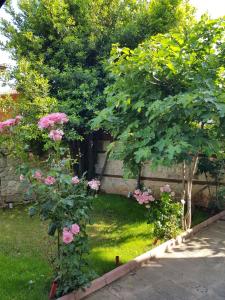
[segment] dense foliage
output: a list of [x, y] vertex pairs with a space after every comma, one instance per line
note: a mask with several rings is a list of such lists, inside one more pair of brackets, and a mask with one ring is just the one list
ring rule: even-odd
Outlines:
[[[54, 256], [55, 274], [54, 280], [57, 282], [57, 296], [63, 295], [73, 290], [84, 286], [89, 282], [93, 275], [87, 266], [88, 238], [86, 230], [86, 226], [90, 222], [89, 217], [92, 201], [94, 194], [91, 190], [99, 190], [100, 181], [94, 180], [87, 182], [82, 178], [80, 179], [76, 176], [72, 177], [71, 159], [67, 149], [61, 145], [61, 141], [64, 134], [62, 126], [70, 121], [65, 113], [52, 113], [42, 117], [36, 125], [39, 131], [43, 130], [48, 140], [46, 147], [48, 154], [42, 162], [38, 162], [32, 153], [26, 162], [23, 156], [19, 165], [19, 169], [21, 173], [20, 178], [26, 195], [25, 199], [30, 200], [35, 200], [34, 204], [30, 209], [30, 215], [39, 214], [42, 220], [49, 220], [48, 234], [52, 236], [58, 234], [58, 253]], [[16, 146], [23, 134], [23, 128], [26, 124], [22, 117], [18, 115], [15, 118], [0, 122], [1, 141], [1, 145], [8, 155], [13, 156], [23, 153]]]
[[[69, 114], [71, 122], [67, 127], [67, 141], [70, 146], [72, 155], [79, 162], [79, 166], [74, 169], [81, 175], [87, 169], [89, 178], [93, 174], [94, 166], [94, 136], [90, 129], [90, 121], [94, 115], [95, 111], [105, 107], [105, 99], [103, 92], [110, 80], [105, 69], [105, 63], [109, 56], [112, 43], [118, 42], [123, 46], [134, 48], [146, 38], [159, 32], [163, 33], [174, 27], [185, 26], [188, 18], [192, 18], [192, 9], [185, 1], [179, 0], [142, 1], [130, 0], [121, 1], [117, 0], [65, 0], [61, 1], [57, 0], [51, 1], [43, 0], [39, 1], [31, 0], [27, 1], [22, 0], [18, 2], [19, 11], [14, 11], [13, 6], [9, 3], [7, 10], [12, 17], [12, 21], [2, 21], [2, 34], [9, 39], [3, 47], [10, 51], [18, 66], [12, 71], [12, 77], [16, 79], [16, 84], [27, 110], [26, 116], [31, 120], [36, 118], [42, 106], [55, 104], [55, 98], [58, 102], [59, 110]], [[30, 141], [32, 135], [37, 141], [41, 138], [30, 132], [27, 136]], [[35, 105], [40, 106], [34, 111]]]
[[34, 192], [36, 199], [36, 204], [30, 208], [30, 215], [32, 216], [38, 212], [42, 220], [49, 220], [48, 234], [52, 236], [58, 235], [58, 253], [54, 260], [54, 269], [55, 277], [54, 279], [57, 283], [57, 297], [86, 285], [93, 277], [93, 273], [87, 265], [87, 261], [85, 257], [89, 250], [88, 243], [88, 238], [86, 228], [90, 221], [89, 216], [92, 203], [92, 196], [88, 194], [87, 183], [83, 180], [74, 179], [68, 172], [68, 167], [64, 159], [60, 164], [52, 166], [46, 175], [38, 170], [32, 170], [26, 173], [25, 185], [29, 184], [29, 193]]
[[111, 146], [116, 157], [124, 161], [125, 168], [132, 174], [138, 173], [139, 166], [146, 160], [151, 160], [152, 165], [168, 165], [184, 161], [190, 168], [187, 175], [190, 184], [186, 195], [190, 198], [193, 175], [196, 169], [199, 154], [223, 156], [225, 123], [224, 64], [225, 47], [224, 38], [225, 21], [223, 18], [216, 20], [211, 20], [204, 16], [199, 22], [195, 22], [187, 28], [179, 31], [172, 31], [166, 34], [159, 34], [139, 45], [136, 49], [122, 48], [115, 45], [112, 51], [109, 69], [115, 82], [106, 89], [107, 99], [107, 108], [101, 111], [94, 121], [93, 127], [102, 126], [110, 131], [117, 139]]
[[145, 206], [147, 210], [147, 222], [154, 225], [153, 234], [156, 239], [170, 239], [176, 236], [181, 228], [182, 222], [182, 218], [184, 206], [184, 201], [178, 202], [174, 200], [174, 195], [168, 183], [160, 188], [160, 196], [157, 200], [152, 194], [152, 190], [143, 188], [143, 191], [139, 190], [135, 190], [133, 194], [134, 198], [138, 201], [138, 203]]

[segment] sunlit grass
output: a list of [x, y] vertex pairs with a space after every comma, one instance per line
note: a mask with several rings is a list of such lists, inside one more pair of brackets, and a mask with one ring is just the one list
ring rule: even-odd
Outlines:
[[97, 273], [100, 275], [114, 268], [115, 266], [115, 257], [119, 255], [121, 263], [125, 263], [144, 252], [152, 248], [153, 241], [152, 230], [152, 225], [146, 224], [145, 209], [135, 201], [118, 195], [102, 195], [95, 199], [93, 215], [93, 225], [91, 225], [89, 229], [91, 249], [90, 258], [90, 263]]
[[49, 290], [49, 279], [51, 275], [51, 269], [47, 259], [49, 246], [48, 245], [48, 238], [46, 238], [46, 229], [44, 224], [42, 224], [38, 218], [30, 218], [25, 208], [12, 210], [0, 211], [0, 299], [5, 300], [23, 300], [27, 299], [38, 300], [47, 299], [47, 286]]
[[[47, 300], [50, 287], [51, 269], [48, 258], [52, 248], [52, 239], [47, 236], [47, 224], [43, 224], [38, 217], [30, 218], [27, 212], [27, 207], [23, 207], [10, 210], [0, 211], [0, 300]], [[155, 239], [152, 234], [152, 225], [146, 224], [145, 209], [132, 199], [116, 195], [101, 195], [94, 199], [94, 207], [92, 213], [92, 225], [89, 226], [88, 230], [90, 237], [90, 245], [91, 251], [88, 259], [91, 267], [99, 276], [112, 269], [115, 268], [115, 257], [119, 255], [121, 263], [125, 263], [137, 256], [151, 249]], [[208, 217], [207, 213], [196, 211], [194, 217], [194, 224], [199, 223]]]

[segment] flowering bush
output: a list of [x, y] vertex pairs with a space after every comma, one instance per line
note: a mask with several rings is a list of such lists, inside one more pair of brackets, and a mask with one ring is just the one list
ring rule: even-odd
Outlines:
[[90, 181], [89, 180], [88, 184], [91, 189], [98, 191], [100, 186], [100, 181], [95, 179], [94, 179]]
[[22, 116], [19, 115], [17, 116], [13, 119], [9, 119], [5, 121], [0, 122], [0, 132], [2, 132], [6, 130], [6, 129], [10, 129], [11, 127], [19, 124], [22, 119]]
[[55, 151], [49, 154], [46, 164], [41, 171], [40, 168], [31, 170], [25, 165], [21, 169], [22, 173], [20, 177], [25, 185], [29, 185], [28, 193], [34, 195], [36, 199], [35, 203], [30, 209], [30, 215], [39, 214], [42, 220], [49, 220], [48, 234], [52, 236], [57, 235], [58, 253], [55, 258], [54, 262], [55, 270], [55, 276], [57, 283], [57, 295], [58, 297], [84, 286], [92, 279], [93, 274], [87, 266], [87, 262], [85, 257], [88, 252], [88, 237], [86, 231], [86, 227], [89, 222], [89, 213], [91, 208], [94, 192], [99, 189], [100, 183], [97, 179], [87, 182], [84, 178], [80, 178], [71, 175], [71, 162], [69, 157], [66, 153], [66, 150], [59, 146], [62, 137], [63, 133], [61, 128], [64, 123], [68, 122], [67, 116], [62, 113], [54, 113], [40, 119], [37, 126], [42, 130], [47, 131], [52, 142], [58, 145], [57, 147], [52, 147]]
[[62, 130], [58, 129], [54, 130], [51, 130], [49, 134], [49, 136], [52, 140], [57, 141], [61, 141], [64, 134], [64, 132]]
[[135, 190], [133, 195], [136, 200], [137, 200], [139, 204], [148, 204], [148, 203], [153, 201], [156, 199], [149, 193], [151, 192], [147, 191], [142, 192], [142, 191], [138, 189], [139, 190]]
[[183, 211], [183, 205], [173, 200], [174, 193], [171, 189], [169, 185], [165, 185], [160, 188], [161, 195], [160, 193], [160, 199], [156, 200], [153, 196], [151, 190], [142, 191], [138, 190], [134, 191], [133, 196], [137, 200], [139, 204], [145, 205], [145, 206], [148, 211], [147, 215], [148, 223], [154, 223], [154, 236], [159, 239], [169, 239], [176, 236], [178, 232], [181, 225], [181, 219]]
[[62, 125], [68, 122], [69, 120], [66, 114], [64, 113], [52, 113], [44, 117], [39, 120], [38, 125], [39, 129], [51, 129], [55, 127], [57, 125]]

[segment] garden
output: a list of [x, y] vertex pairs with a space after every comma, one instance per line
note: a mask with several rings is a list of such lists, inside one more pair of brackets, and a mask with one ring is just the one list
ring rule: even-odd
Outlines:
[[[224, 187], [225, 71], [224, 61], [225, 49], [225, 18], [211, 19], [205, 14], [197, 21], [193, 8], [188, 1], [177, 0], [141, 1], [125, 0], [98, 1], [82, 0], [27, 1], [19, 0], [17, 10], [10, 0], [4, 7], [10, 18], [1, 20], [0, 30], [7, 40], [1, 46], [11, 54], [17, 65], [0, 73], [2, 80], [15, 85], [19, 95], [15, 101], [10, 95], [0, 98], [0, 154], [8, 163], [13, 162], [14, 182], [19, 182], [19, 191], [14, 200], [5, 202], [0, 212], [1, 231], [0, 236], [0, 298], [5, 300], [40, 299], [54, 299], [89, 286], [92, 280], [98, 277], [201, 222], [224, 208], [225, 191]], [[104, 193], [104, 173], [110, 160], [123, 161], [123, 177], [136, 182], [126, 196]], [[166, 181], [159, 187], [145, 183], [141, 174], [147, 161], [152, 172], [161, 167], [179, 166], [180, 174], [179, 188], [174, 191]], [[193, 188], [198, 173], [205, 177], [203, 190], [207, 190], [209, 200], [204, 208], [196, 206], [193, 199]], [[96, 171], [98, 141], [105, 135], [111, 137], [100, 173]]]
[[[52, 278], [51, 259], [51, 251], [55, 249], [55, 245], [53, 241], [46, 236], [46, 230], [47, 224], [40, 222], [38, 217], [30, 218], [28, 214], [28, 208], [23, 206], [12, 210], [1, 211], [0, 218], [1, 231], [0, 238], [0, 263], [2, 272], [0, 278], [1, 285], [0, 290], [0, 295], [1, 299], [10, 300], [15, 299], [22, 300], [28, 297], [35, 300], [47, 299]], [[90, 266], [95, 272], [96, 276], [100, 276], [116, 267], [116, 256], [120, 257], [121, 263], [125, 263], [137, 256], [151, 249], [154, 245], [154, 237], [152, 233], [152, 225], [146, 223], [144, 208], [133, 201], [124, 197], [116, 195], [102, 195], [95, 199], [92, 217], [92, 224], [88, 230], [90, 239], [90, 245], [91, 251], [88, 258]], [[196, 211], [192, 224], [200, 223], [209, 216], [207, 212], [201, 211]]]

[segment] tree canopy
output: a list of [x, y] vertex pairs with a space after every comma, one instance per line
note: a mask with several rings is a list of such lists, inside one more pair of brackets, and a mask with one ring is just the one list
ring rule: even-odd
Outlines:
[[[32, 76], [39, 76], [39, 87], [41, 92], [43, 80], [48, 87], [47, 93], [42, 100], [46, 97], [57, 101], [59, 109], [69, 115], [70, 121], [68, 128], [67, 137], [75, 157], [87, 155], [87, 147], [92, 147], [93, 141], [91, 134], [90, 121], [94, 116], [96, 111], [105, 107], [105, 98], [103, 92], [110, 81], [105, 67], [111, 48], [112, 43], [118, 43], [122, 46], [126, 46], [132, 49], [145, 39], [160, 32], [164, 33], [175, 27], [184, 26], [193, 15], [193, 10], [186, 1], [178, 0], [143, 1], [129, 0], [99, 0], [95, 1], [89, 0], [56, 0], [52, 1], [44, 0], [31, 0], [27, 1], [22, 0], [18, 2], [19, 11], [15, 12], [9, 0], [7, 10], [13, 21], [2, 21], [2, 33], [9, 39], [3, 47], [10, 51], [17, 62], [17, 67], [13, 70], [12, 75], [16, 80], [18, 90], [28, 105], [38, 100], [39, 104], [38, 87], [32, 95]], [[35, 112], [29, 115], [35, 119]]]
[[107, 107], [101, 111], [93, 122], [94, 127], [102, 126], [111, 132], [116, 139], [111, 145], [114, 155], [119, 159], [123, 160], [125, 169], [128, 175], [137, 176], [143, 163], [149, 160], [153, 166], [166, 165], [183, 162], [183, 182], [184, 186], [183, 197], [187, 198], [187, 210], [184, 220], [185, 228], [191, 228], [191, 205], [193, 177], [197, 167], [199, 155], [209, 156], [214, 155], [224, 157], [225, 104], [224, 81], [225, 70], [224, 65], [225, 37], [224, 33], [225, 25], [225, 19], [211, 20], [204, 16], [199, 22], [195, 22], [188, 27], [180, 30], [154, 36], [134, 49], [114, 47], [111, 54], [111, 63], [109, 67], [114, 83], [106, 89]]
[[121, 48], [115, 45], [111, 54], [111, 63], [109, 67], [111, 74], [115, 81], [106, 91], [107, 101], [107, 108], [101, 111], [94, 122], [94, 126], [103, 126], [117, 136], [116, 147], [117, 156], [122, 159], [129, 170], [137, 171], [138, 164], [150, 159], [153, 163], [166, 165], [181, 161], [186, 153], [204, 153], [208, 155], [217, 153], [222, 147], [220, 143], [224, 143], [224, 116], [225, 112], [224, 75], [224, 29], [225, 23], [224, 19], [210, 20], [203, 16], [202, 20], [179, 32], [175, 31], [169, 33], [156, 35], [143, 43], [133, 50], [126, 48]]

